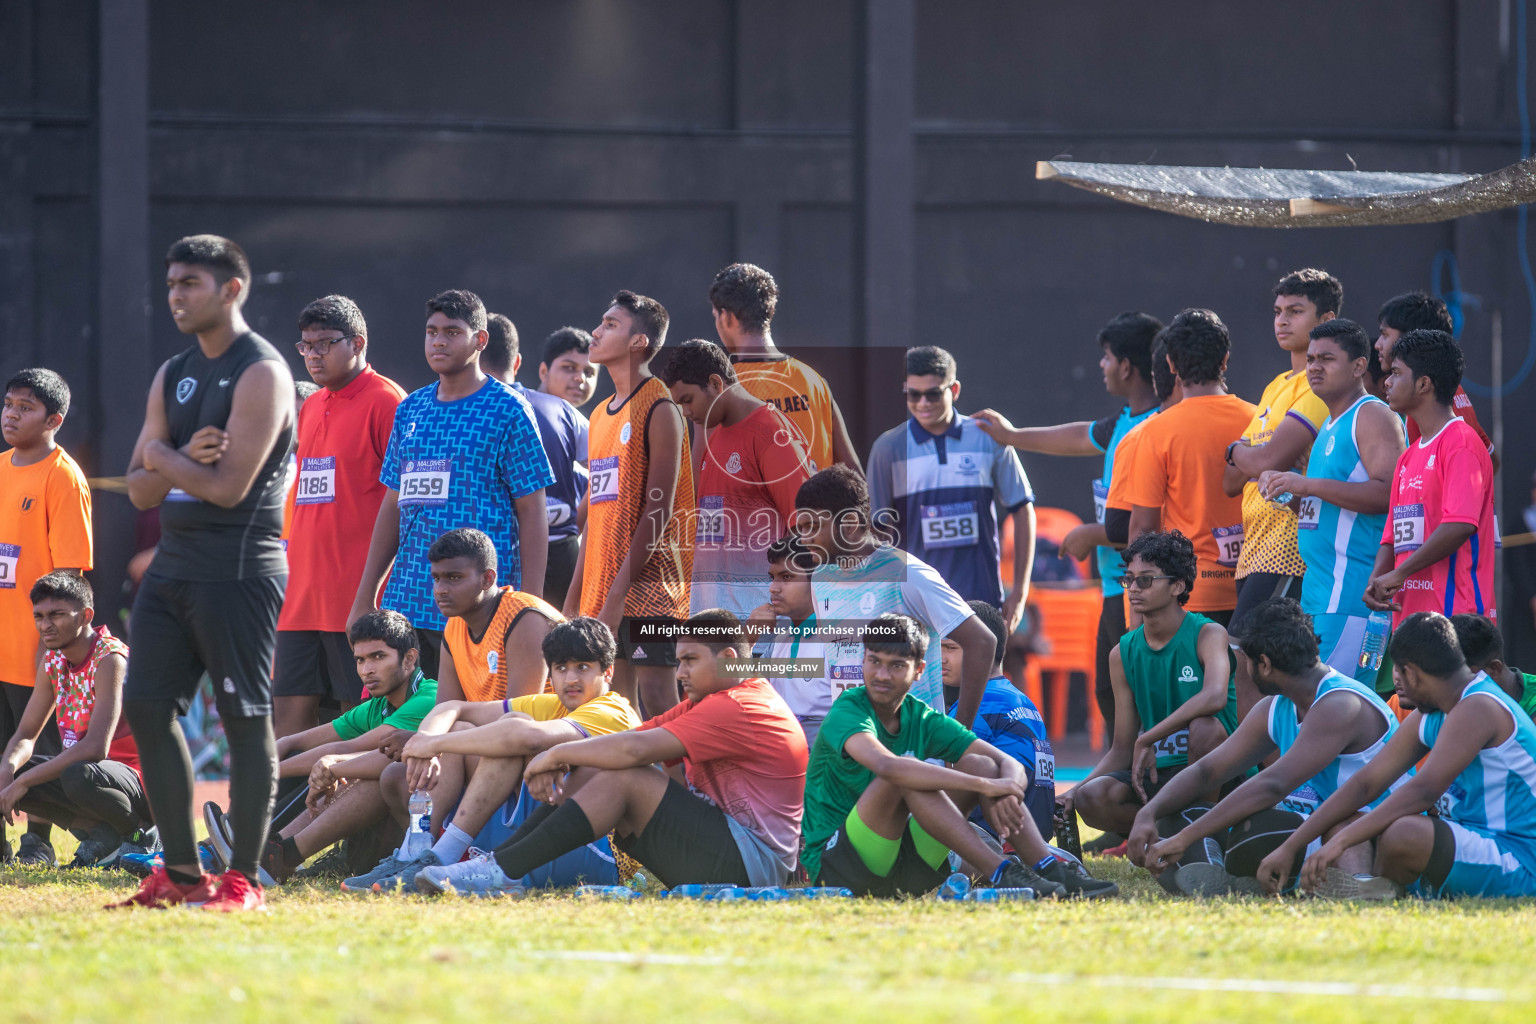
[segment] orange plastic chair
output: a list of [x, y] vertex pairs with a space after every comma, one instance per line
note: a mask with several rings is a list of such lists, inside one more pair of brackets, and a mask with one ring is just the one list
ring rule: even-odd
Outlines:
[[1105, 723], [1092, 689], [1096, 671], [1096, 644], [1102, 597], [1098, 587], [1090, 586], [1067, 588], [1043, 585], [1031, 588], [1030, 603], [1038, 608], [1043, 620], [1043, 631], [1051, 646], [1050, 653], [1032, 657], [1026, 667], [1026, 692], [1040, 705], [1038, 697], [1048, 686], [1049, 692], [1048, 730], [1054, 741], [1065, 736], [1071, 683], [1074, 673], [1081, 673], [1087, 681], [1090, 747], [1095, 752], [1103, 750]]

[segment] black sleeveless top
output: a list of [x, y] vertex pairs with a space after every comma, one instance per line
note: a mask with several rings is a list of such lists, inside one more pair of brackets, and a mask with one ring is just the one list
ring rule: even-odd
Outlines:
[[[288, 463], [294, 447], [295, 431], [292, 417], [276, 439], [246, 497], [231, 509], [195, 498], [178, 489], [170, 491], [160, 509], [162, 535], [150, 571], [168, 579], [209, 582], [287, 575], [287, 562], [281, 540]], [[231, 413], [233, 393], [240, 375], [252, 365], [265, 359], [287, 364], [276, 348], [252, 331], [237, 338], [217, 359], [208, 359], [196, 343], [166, 363], [163, 400], [173, 447], [180, 448], [203, 426], [226, 427]]]

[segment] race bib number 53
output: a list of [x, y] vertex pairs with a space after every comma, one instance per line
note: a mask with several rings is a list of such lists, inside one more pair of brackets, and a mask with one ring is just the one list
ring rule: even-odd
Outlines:
[[20, 555], [20, 546], [11, 544], [0, 544], [0, 589], [15, 589]]
[[1394, 506], [1392, 512], [1392, 532], [1394, 552], [1399, 555], [1414, 551], [1423, 545], [1426, 533], [1424, 505], [1420, 504]]
[[452, 459], [437, 459], [407, 462], [402, 475], [398, 501], [399, 505], [436, 505], [445, 504], [449, 495], [452, 471]]

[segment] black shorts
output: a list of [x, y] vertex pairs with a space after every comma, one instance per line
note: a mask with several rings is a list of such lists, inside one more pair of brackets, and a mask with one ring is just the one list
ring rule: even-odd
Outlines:
[[573, 535], [569, 537], [554, 540], [549, 543], [546, 568], [546, 577], [543, 598], [557, 609], [563, 608], [580, 554], [580, 535]]
[[426, 678], [436, 680], [439, 676], [444, 634], [440, 631], [421, 628], [415, 629], [418, 639], [418, 666]]
[[694, 794], [674, 779], [669, 778], [667, 788], [651, 819], [637, 836], [615, 835], [617, 846], [652, 872], [668, 887], [684, 884], [718, 884], [751, 885], [745, 864], [726, 815], [722, 810]]
[[355, 659], [345, 633], [307, 630], [284, 630], [277, 633], [276, 662], [273, 692], [275, 697], [330, 697], [346, 706], [354, 705], [364, 700], [363, 685], [357, 672]]
[[[1159, 767], [1157, 771], [1157, 781], [1153, 782], [1149, 775], [1143, 778], [1143, 783], [1148, 800], [1152, 798], [1178, 774], [1189, 766], [1182, 766], [1166, 768]], [[1134, 797], [1136, 791], [1133, 782], [1133, 777], [1130, 770], [1122, 770], [1106, 773], [1106, 777], [1111, 778], [1130, 788]]]
[[221, 717], [253, 717], [270, 715], [277, 620], [284, 596], [287, 576], [212, 582], [197, 582], [167, 579], [147, 572], [134, 602], [131, 620], [132, 653], [128, 668], [124, 700], [174, 700], [181, 715], [188, 711], [204, 671], [209, 675]]
[[[3, 730], [4, 742], [17, 732], [27, 705], [33, 694], [34, 687], [0, 681], [0, 730]], [[55, 756], [63, 751], [62, 743], [55, 714], [50, 713], [34, 745], [35, 755]]]
[[1299, 601], [1301, 592], [1302, 577], [1268, 572], [1254, 572], [1236, 580], [1237, 602], [1226, 627], [1234, 642], [1241, 636], [1244, 623], [1258, 605], [1272, 598], [1290, 597]]
[[845, 823], [827, 843], [822, 854], [818, 886], [847, 887], [855, 896], [896, 897], [904, 895], [919, 896], [936, 890], [950, 874], [949, 861], [942, 862], [938, 868], [931, 867], [916, 850], [911, 824], [904, 828], [896, 860], [889, 875], [881, 876], [871, 871], [847, 836]]
[[628, 661], [636, 666], [673, 667], [678, 665], [675, 640], [670, 637], [638, 640], [631, 637], [637, 623], [652, 623], [675, 627], [681, 624], [677, 619], [654, 617], [636, 617], [626, 616], [621, 619], [619, 632], [616, 638], [619, 659]]
[[1115, 705], [1109, 666], [1109, 656], [1115, 645], [1119, 644], [1127, 631], [1124, 598], [1123, 593], [1103, 598], [1096, 640], [1094, 696], [1100, 708], [1108, 733], [1113, 734]]
[[[1177, 863], [1181, 865], [1220, 862], [1229, 874], [1252, 878], [1263, 861], [1289, 838], [1305, 820], [1300, 814], [1275, 808], [1266, 808], [1209, 838], [1215, 846], [1204, 842], [1193, 843]], [[1212, 805], [1200, 803], [1158, 819], [1156, 826], [1160, 837], [1168, 839], [1212, 809]], [[1304, 851], [1298, 853], [1291, 867], [1290, 878], [1294, 880], [1299, 874], [1306, 855]], [[1173, 891], [1171, 873], [1158, 878], [1166, 890]]]

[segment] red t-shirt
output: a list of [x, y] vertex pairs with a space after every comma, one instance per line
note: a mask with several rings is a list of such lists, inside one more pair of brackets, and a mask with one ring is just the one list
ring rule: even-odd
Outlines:
[[278, 629], [344, 632], [364, 566], [373, 528], [386, 488], [379, 480], [396, 408], [406, 395], [396, 383], [367, 367], [340, 391], [323, 389], [306, 400], [299, 414], [297, 452], [299, 470], [292, 499], [294, 508], [288, 543], [289, 580]]
[[[100, 662], [110, 655], [117, 654], [127, 659], [130, 650], [123, 641], [111, 635], [106, 626], [98, 626], [94, 631], [90, 647], [84, 660], [79, 665], [71, 665], [61, 651], [48, 651], [44, 658], [45, 678], [53, 688], [56, 704], [56, 717], [63, 747], [68, 749], [85, 737], [94, 713], [96, 694], [96, 675]], [[136, 744], [125, 717], [120, 715], [107, 751], [107, 759], [124, 764], [138, 772], [140, 767]]]
[[1434, 437], [1411, 442], [1397, 461], [1391, 491], [1390, 514], [1381, 543], [1394, 546], [1395, 565], [1401, 565], [1443, 523], [1470, 523], [1477, 531], [1450, 556], [1408, 578], [1398, 596], [1403, 609], [1395, 615], [1397, 624], [1414, 612], [1429, 611], [1447, 615], [1470, 612], [1496, 619], [1494, 580], [1495, 532], [1492, 465], [1488, 452], [1470, 425], [1454, 417]]
[[700, 472], [690, 599], [693, 613], [721, 606], [743, 617], [768, 601], [766, 551], [785, 531], [791, 521], [799, 488], [811, 472], [804, 442], [784, 414], [766, 403], [735, 425], [708, 428]]
[[[1472, 404], [1462, 387], [1458, 385], [1453, 401], [1452, 408], [1455, 415], [1463, 419], [1476, 433], [1488, 452], [1493, 452], [1493, 442], [1481, 426]], [[1406, 421], [1407, 439], [1410, 444], [1418, 440], [1421, 435], [1417, 425], [1410, 416]]]
[[699, 793], [770, 847], [790, 867], [797, 861], [808, 754], [803, 730], [784, 700], [765, 680], [757, 677], [697, 701], [686, 700], [640, 726], [640, 730], [664, 728], [682, 742], [686, 752], [683, 762], [689, 787]]

